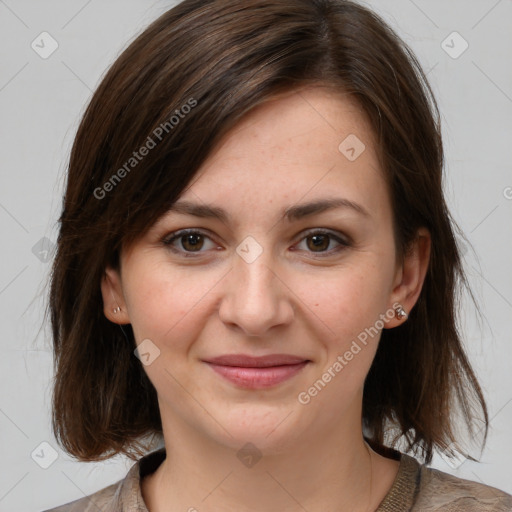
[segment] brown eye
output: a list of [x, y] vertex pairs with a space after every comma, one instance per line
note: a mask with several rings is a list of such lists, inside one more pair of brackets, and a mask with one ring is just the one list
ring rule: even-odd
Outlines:
[[[333, 233], [317, 230], [315, 231], [311, 231], [302, 239], [298, 245], [298, 249], [311, 253], [315, 253], [321, 256], [329, 256], [351, 245], [348, 241]], [[299, 246], [305, 242], [305, 249]], [[329, 248], [334, 241], [334, 247], [330, 249]]]
[[315, 235], [307, 237], [308, 242], [307, 247], [313, 251], [325, 251], [329, 246], [330, 240], [329, 235], [321, 234], [319, 235]]
[[181, 245], [185, 250], [190, 251], [197, 251], [201, 249], [204, 243], [203, 235], [199, 234], [188, 234], [181, 236], [180, 241], [181, 241]]
[[[196, 230], [190, 229], [188, 230], [182, 230], [171, 233], [162, 241], [164, 245], [169, 247], [173, 252], [187, 255], [195, 253], [199, 254], [205, 252], [206, 249], [211, 249], [217, 247], [210, 238], [210, 237]], [[210, 247], [207, 246], [209, 242]]]

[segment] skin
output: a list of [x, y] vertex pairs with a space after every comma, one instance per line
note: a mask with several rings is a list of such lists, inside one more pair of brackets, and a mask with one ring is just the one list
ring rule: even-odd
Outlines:
[[[380, 333], [372, 338], [306, 406], [298, 402], [298, 394], [309, 389], [350, 347], [355, 338], [399, 302], [408, 313], [417, 301], [428, 266], [431, 239], [427, 230], [421, 229], [409, 255], [402, 261], [397, 257], [393, 236], [391, 202], [376, 154], [372, 131], [361, 109], [349, 97], [321, 87], [310, 86], [281, 95], [251, 111], [210, 155], [180, 198], [224, 208], [231, 217], [228, 222], [169, 211], [134, 244], [122, 252], [120, 273], [108, 267], [102, 283], [105, 316], [115, 323], [132, 324], [137, 344], [148, 338], [161, 352], [145, 369], [158, 394], [167, 458], [154, 473], [142, 481], [142, 494], [150, 512], [199, 511], [261, 512], [278, 510], [286, 512], [340, 510], [360, 511], [375, 510], [390, 488], [398, 470], [398, 462], [367, 450], [362, 434], [361, 416], [364, 381], [376, 352]], [[241, 389], [214, 372], [203, 360], [214, 356], [239, 353], [254, 355], [289, 353], [311, 361], [293, 378], [265, 390]], [[350, 208], [333, 209], [292, 221], [283, 219], [284, 208], [323, 198], [346, 198], [367, 210], [367, 217]], [[351, 162], [337, 147], [350, 134], [355, 134], [367, 147], [357, 159]], [[250, 264], [235, 251], [247, 235], [253, 237], [263, 252]], [[236, 453], [250, 441], [262, 457], [252, 468], [241, 463]], [[172, 243], [176, 253], [161, 241], [183, 228], [197, 228], [205, 237], [194, 240], [179, 237]], [[319, 248], [313, 243], [311, 230], [327, 230], [350, 244], [344, 246], [331, 237], [320, 238]], [[384, 328], [393, 328], [406, 320], [386, 317]]]

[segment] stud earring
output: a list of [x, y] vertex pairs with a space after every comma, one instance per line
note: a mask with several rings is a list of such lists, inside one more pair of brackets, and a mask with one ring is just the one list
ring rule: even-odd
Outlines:
[[408, 315], [404, 309], [401, 305], [400, 305], [395, 308], [395, 316], [398, 320], [402, 320], [403, 318], [407, 319], [408, 317]]
[[122, 309], [118, 306], [115, 308], [113, 308], [113, 313], [116, 314], [120, 312], [121, 310]]

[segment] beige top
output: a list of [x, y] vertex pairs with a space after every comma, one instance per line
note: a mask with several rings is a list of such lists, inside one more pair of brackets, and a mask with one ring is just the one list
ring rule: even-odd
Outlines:
[[[512, 496], [493, 487], [455, 477], [446, 473], [422, 465], [414, 458], [406, 454], [394, 452], [396, 458], [400, 460], [398, 472], [391, 488], [375, 512], [512, 512]], [[143, 477], [154, 472], [165, 458], [165, 448], [161, 448], [146, 455], [131, 467], [125, 478], [93, 494], [56, 508], [44, 512], [149, 512], [142, 498], [140, 483]]]

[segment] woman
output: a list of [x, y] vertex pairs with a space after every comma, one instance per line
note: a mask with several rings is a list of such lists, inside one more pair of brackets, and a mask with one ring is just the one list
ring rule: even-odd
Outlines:
[[[124, 480], [54, 511], [310, 511], [512, 511], [512, 497], [497, 489], [427, 468], [435, 449], [460, 453], [453, 415], [460, 410], [470, 432], [476, 431], [471, 410], [479, 406], [487, 430], [488, 417], [484, 397], [464, 352], [456, 325], [456, 292], [465, 279], [442, 189], [443, 156], [437, 107], [421, 68], [409, 50], [380, 18], [357, 4], [342, 0], [186, 0], [154, 21], [113, 64], [87, 108], [72, 150], [50, 297], [56, 367], [52, 424], [61, 446], [82, 461], [102, 460], [120, 452], [137, 460]], [[152, 440], [161, 436], [165, 446], [148, 454]]]

